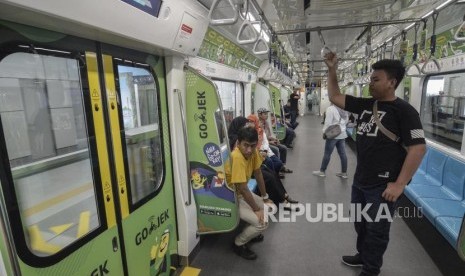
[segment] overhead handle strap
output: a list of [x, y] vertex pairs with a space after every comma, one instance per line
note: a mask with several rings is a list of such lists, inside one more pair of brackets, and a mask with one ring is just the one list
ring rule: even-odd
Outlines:
[[425, 74], [427, 73], [426, 69], [428, 64], [433, 63], [437, 70], [431, 72], [440, 72], [441, 70], [440, 64], [434, 56], [436, 47], [436, 34], [435, 34], [437, 18], [438, 18], [439, 12], [435, 10], [432, 15], [433, 21], [433, 32], [431, 37], [430, 50], [430, 54], [428, 59], [423, 65], [421, 69], [421, 73]]
[[367, 34], [366, 45], [365, 54], [367, 59], [370, 59], [372, 56], [372, 47], [371, 49], [372, 43], [372, 28], [371, 23], [367, 28]]
[[[264, 38], [263, 37], [259, 37], [255, 43], [254, 45], [253, 52], [256, 55], [267, 54], [269, 50], [269, 48], [268, 44]], [[262, 46], [263, 44], [264, 48], [263, 50], [259, 50], [261, 44]]]
[[[253, 49], [253, 53], [256, 55], [266, 54], [268, 53], [270, 48], [268, 44], [264, 38], [264, 34], [263, 21], [260, 21], [260, 33], [258, 38], [254, 45]], [[259, 48], [264, 46], [263, 50], [259, 50]], [[262, 44], [263, 46], [261, 46]]]
[[463, 21], [459, 27], [457, 29], [454, 35], [454, 39], [457, 41], [465, 41], [465, 16], [464, 14]]
[[394, 50], [395, 46], [395, 38], [393, 37], [391, 41], [391, 47], [390, 58], [393, 59], [395, 58], [395, 54]]
[[[241, 26], [237, 34], [237, 42], [242, 45], [246, 44], [250, 44], [255, 43], [258, 39], [258, 35], [256, 31], [251, 22], [247, 19], [245, 19], [241, 25]], [[241, 37], [242, 33], [247, 29], [249, 29], [252, 34], [252, 37], [248, 39], [241, 39]]]
[[[417, 60], [418, 52], [418, 45], [417, 41], [418, 37], [417, 33], [419, 29], [420, 25], [420, 23], [419, 22], [415, 22], [414, 29], [414, 41], [413, 50], [412, 61], [410, 65], [405, 69], [406, 75], [406, 76], [413, 77], [420, 77], [422, 76], [421, 71], [421, 69], [416, 60]], [[413, 67], [414, 68], [418, 71], [414, 73], [410, 73]]]
[[217, 26], [220, 25], [231, 25], [236, 23], [239, 17], [239, 13], [238, 10], [233, 2], [233, 0], [228, 0], [229, 6], [232, 8], [234, 15], [232, 18], [218, 19], [213, 19], [212, 16], [213, 12], [217, 7], [219, 3], [222, 0], [214, 0], [214, 1], [211, 6], [210, 9], [208, 17], [211, 25]]

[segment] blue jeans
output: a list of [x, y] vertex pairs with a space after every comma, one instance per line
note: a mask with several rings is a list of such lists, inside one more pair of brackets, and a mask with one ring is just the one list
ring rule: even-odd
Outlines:
[[[357, 235], [357, 251], [359, 252], [363, 265], [362, 271], [370, 275], [378, 275], [383, 262], [383, 256], [389, 241], [389, 234], [391, 222], [387, 218], [382, 218], [377, 221], [375, 219], [378, 213], [381, 204], [387, 204], [383, 206], [388, 209], [391, 216], [394, 216], [395, 203], [386, 201], [382, 196], [383, 191], [386, 189], [386, 185], [382, 185], [368, 188], [362, 188], [355, 180], [352, 188], [351, 203], [361, 205], [361, 209], [355, 208], [355, 220], [354, 224]], [[368, 203], [372, 204], [366, 213], [372, 221], [370, 222], [361, 215], [361, 220], [357, 221], [357, 210], [362, 210]], [[387, 213], [386, 209], [382, 209], [381, 215], [385, 215]]]
[[264, 161], [263, 162], [267, 167], [273, 170], [277, 173], [280, 171], [283, 165], [282, 161], [275, 155], [274, 155], [270, 157], [266, 157]]
[[341, 171], [344, 173], [348, 172], [347, 171], [347, 157], [345, 151], [345, 140], [343, 139], [327, 139], [325, 143], [325, 149], [323, 158], [320, 169], [321, 172], [325, 172], [329, 163], [334, 147], [336, 147], [341, 161]]
[[298, 115], [298, 111], [296, 110], [290, 110], [290, 123], [293, 127], [296, 123], [297, 115]]

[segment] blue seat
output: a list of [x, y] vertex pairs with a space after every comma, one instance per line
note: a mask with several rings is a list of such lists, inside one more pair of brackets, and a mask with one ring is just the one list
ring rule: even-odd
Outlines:
[[426, 174], [419, 173], [414, 175], [412, 179], [411, 184], [433, 185], [440, 186], [442, 185], [443, 170], [447, 157], [446, 155], [435, 149], [429, 147], [428, 152], [429, 152], [426, 158]]
[[465, 213], [465, 202], [461, 201], [447, 199], [429, 198], [418, 198], [415, 203], [419, 207], [421, 207], [421, 211], [434, 225], [436, 217], [442, 216], [463, 217]]
[[256, 179], [251, 179], [253, 178], [249, 179], [248, 183], [247, 184], [248, 187], [251, 192], [255, 192], [257, 188], [258, 185]]
[[457, 242], [459, 235], [462, 222], [462, 218], [460, 217], [452, 217], [443, 216], [436, 218], [436, 226], [438, 230], [454, 248], [457, 248]]
[[455, 249], [457, 249], [457, 241], [460, 234], [461, 226], [465, 213], [465, 163], [455, 159], [433, 148], [429, 148], [427, 152], [427, 157], [424, 158], [410, 185], [405, 188], [405, 194], [421, 211], [425, 216]]
[[448, 199], [457, 200], [462, 200], [464, 191], [465, 179], [465, 165], [461, 162], [453, 158], [447, 157], [444, 167], [443, 185], [439, 186], [433, 185], [416, 184], [414, 183], [410, 185], [406, 190], [407, 196], [413, 201], [421, 197], [432, 198]]

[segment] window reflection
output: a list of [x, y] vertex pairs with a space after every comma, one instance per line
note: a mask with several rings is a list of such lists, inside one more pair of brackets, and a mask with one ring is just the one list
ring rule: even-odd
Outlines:
[[83, 94], [78, 61], [73, 59], [26, 53], [14, 53], [2, 59], [0, 63], [0, 113], [13, 180], [27, 244], [32, 253], [38, 256], [47, 256], [55, 254], [98, 227], [100, 223], [97, 209], [91, 161], [89, 152], [88, 137], [83, 101]]

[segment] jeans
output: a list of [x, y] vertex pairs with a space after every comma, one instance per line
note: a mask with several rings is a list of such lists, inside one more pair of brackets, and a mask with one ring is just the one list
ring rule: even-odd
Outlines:
[[321, 172], [325, 172], [329, 163], [334, 147], [336, 147], [341, 161], [341, 172], [346, 173], [347, 171], [347, 157], [345, 151], [345, 140], [343, 139], [327, 139], [325, 143], [325, 149], [323, 158], [320, 169]]
[[[362, 188], [355, 180], [352, 187], [351, 204], [361, 204], [360, 208], [355, 208], [356, 212], [355, 216], [350, 216], [355, 218], [354, 224], [357, 235], [357, 249], [363, 263], [362, 272], [372, 275], [378, 275], [383, 262], [383, 256], [388, 244], [391, 221], [385, 217], [381, 218], [377, 221], [374, 219], [379, 215], [386, 215], [388, 209], [391, 218], [394, 216], [395, 202], [388, 202], [381, 196], [386, 188], [386, 185], [377, 186], [368, 188]], [[360, 220], [357, 220], [357, 210], [362, 210], [368, 203], [372, 204], [366, 213], [372, 221], [368, 221], [362, 215]], [[380, 210], [381, 203], [384, 207]]]
[[263, 162], [267, 167], [273, 170], [277, 173], [279, 173], [279, 172], [283, 166], [283, 162], [275, 155], [270, 156], [272, 157], [266, 157], [264, 161]]
[[286, 132], [285, 137], [283, 141], [284, 144], [287, 145], [292, 145], [293, 140], [295, 139], [296, 135], [294, 130], [288, 127], [286, 127]]
[[290, 110], [290, 123], [293, 127], [295, 125], [298, 113], [298, 111], [296, 110]]

